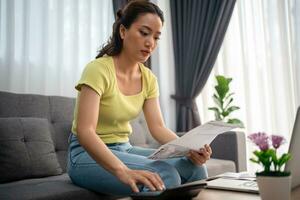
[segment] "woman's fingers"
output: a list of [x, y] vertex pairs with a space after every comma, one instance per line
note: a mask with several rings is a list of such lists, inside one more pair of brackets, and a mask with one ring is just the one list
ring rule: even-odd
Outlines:
[[152, 183], [156, 188], [158, 190], [163, 190], [164, 188], [164, 184], [159, 175], [155, 173], [150, 172], [146, 172], [148, 173], [147, 175], [149, 179], [149, 181], [150, 179]]
[[137, 186], [135, 181], [134, 180], [130, 180], [128, 183], [131, 188], [133, 191], [133, 192], [138, 193], [139, 191], [138, 187]]
[[201, 165], [205, 163], [208, 159], [209, 160], [212, 153], [212, 151], [211, 147], [207, 144], [206, 143], [202, 149], [201, 147], [199, 151], [197, 151], [191, 150], [187, 155], [187, 156], [193, 163], [197, 165]]
[[150, 180], [148, 177], [141, 175], [142, 176], [137, 176], [137, 182], [141, 183], [146, 186], [152, 191], [156, 191], [156, 187], [154, 185]]
[[207, 152], [211, 155], [212, 154], [212, 150], [210, 146], [211, 145], [205, 144], [205, 146], [204, 146]]
[[155, 186], [157, 190], [164, 190], [165, 188], [164, 184], [160, 177], [157, 173], [150, 172], [146, 172], [150, 175], [148, 177], [152, 182]]
[[206, 150], [206, 148], [202, 148], [198, 151], [191, 150], [188, 155], [189, 155], [188, 157], [192, 160], [194, 164], [201, 165], [205, 163], [206, 161], [210, 159], [210, 157], [211, 153]]
[[201, 157], [201, 153], [205, 158], [206, 160], [210, 159], [210, 154], [206, 149], [202, 148], [200, 150], [200, 155]]
[[133, 173], [131, 177], [132, 179], [135, 184], [132, 184], [130, 185], [134, 192], [136, 191], [136, 183], [139, 183], [144, 185], [150, 189], [151, 191], [162, 190], [165, 188], [164, 184], [160, 177], [157, 173], [153, 173], [148, 171], [142, 170], [132, 170], [131, 172]]
[[197, 163], [201, 165], [205, 163], [206, 162], [206, 158], [201, 154], [197, 153], [199, 152], [193, 151], [192, 154], [194, 159]]
[[204, 162], [194, 157], [192, 157], [190, 158], [192, 162], [196, 165], [202, 165], [203, 163]]
[[188, 155], [188, 158], [196, 165], [201, 165], [205, 162], [201, 157], [200, 159], [200, 155], [196, 155], [199, 154], [194, 151], [190, 151]]
[[164, 183], [159, 175], [160, 174], [155, 173], [154, 174], [159, 182], [162, 188], [162, 190], [166, 189]]

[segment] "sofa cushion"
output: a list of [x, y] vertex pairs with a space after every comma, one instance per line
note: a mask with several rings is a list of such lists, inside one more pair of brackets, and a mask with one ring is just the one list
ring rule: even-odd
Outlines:
[[54, 200], [52, 199], [59, 200], [86, 200], [84, 199], [91, 200], [108, 200], [117, 199], [110, 196], [107, 196], [103, 194], [99, 194], [80, 187], [73, 184], [72, 183], [68, 175], [69, 174], [65, 174], [43, 178], [28, 179], [2, 184], [0, 184], [0, 199], [19, 200], [19, 199], [26, 200]]
[[225, 172], [236, 172], [236, 169], [234, 161], [229, 160], [217, 159], [212, 158], [206, 162], [206, 164], [208, 172], [208, 176], [211, 177], [221, 174]]
[[51, 135], [50, 126], [47, 119], [39, 118], [0, 118], [0, 183], [18, 180], [26, 178], [42, 177], [61, 174], [62, 170], [57, 159]]

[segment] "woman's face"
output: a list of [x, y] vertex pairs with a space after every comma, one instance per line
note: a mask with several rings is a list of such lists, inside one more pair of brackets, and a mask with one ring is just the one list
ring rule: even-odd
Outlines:
[[161, 33], [162, 22], [158, 15], [149, 13], [138, 16], [136, 21], [132, 23], [129, 29], [127, 29], [123, 26], [120, 27], [120, 35], [123, 40], [123, 46], [122, 53], [124, 53], [128, 56], [133, 60], [139, 62], [145, 62], [149, 57], [156, 47], [159, 38]]

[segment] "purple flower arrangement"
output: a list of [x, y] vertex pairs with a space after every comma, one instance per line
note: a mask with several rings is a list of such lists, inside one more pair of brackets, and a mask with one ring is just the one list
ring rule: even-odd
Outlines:
[[257, 173], [257, 175], [276, 176], [286, 176], [290, 174], [289, 172], [284, 172], [282, 169], [283, 165], [289, 160], [291, 159], [291, 155], [289, 153], [285, 153], [280, 156], [277, 156], [277, 150], [280, 146], [286, 142], [286, 141], [283, 136], [275, 135], [268, 136], [266, 133], [262, 132], [257, 132], [259, 133], [254, 133], [249, 135], [248, 138], [249, 140], [259, 147], [259, 150], [254, 151], [253, 154], [257, 157], [255, 158], [251, 158], [250, 161], [262, 165], [264, 169], [262, 172]]

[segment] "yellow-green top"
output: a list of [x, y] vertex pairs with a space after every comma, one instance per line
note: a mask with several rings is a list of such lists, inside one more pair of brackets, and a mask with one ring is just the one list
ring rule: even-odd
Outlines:
[[72, 128], [72, 132], [76, 135], [78, 104], [81, 87], [83, 85], [87, 85], [93, 89], [101, 96], [99, 110], [98, 120], [96, 130], [96, 132], [101, 139], [106, 143], [119, 143], [128, 142], [129, 140], [128, 136], [132, 131], [129, 121], [137, 117], [141, 111], [145, 100], [158, 97], [159, 95], [157, 80], [154, 74], [147, 68], [143, 64], [139, 64], [142, 75], [142, 89], [140, 93], [133, 95], [124, 95], [119, 89], [117, 82], [115, 67], [112, 57], [108, 56], [105, 56], [92, 61], [86, 66], [78, 83], [75, 87], [78, 91], [78, 92], [74, 114], [74, 118]]

